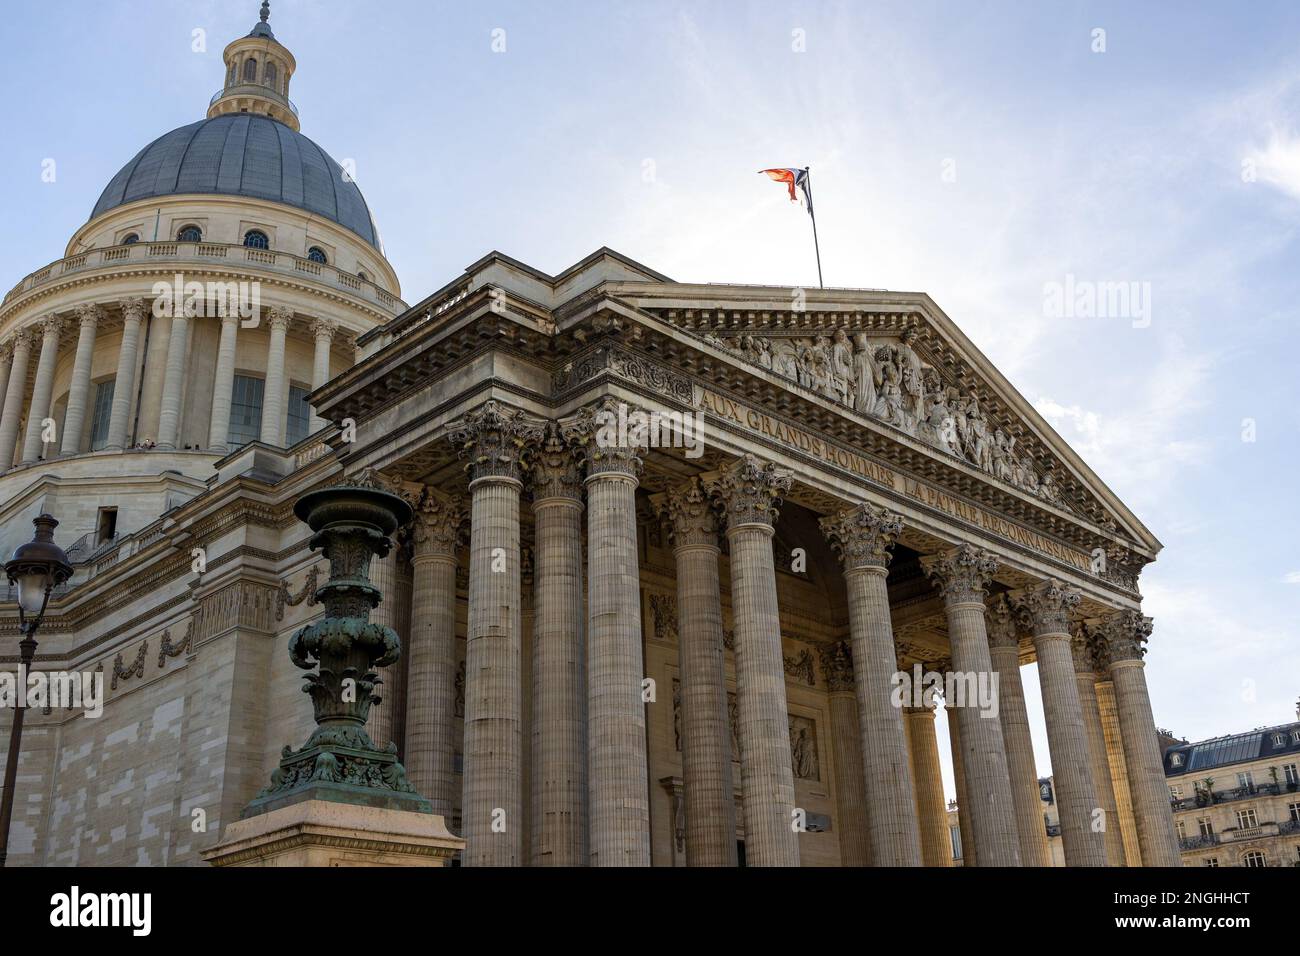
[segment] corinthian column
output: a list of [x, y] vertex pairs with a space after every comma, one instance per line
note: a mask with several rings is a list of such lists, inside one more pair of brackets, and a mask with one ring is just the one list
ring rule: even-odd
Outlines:
[[[7, 390], [12, 368], [13, 344], [10, 340], [0, 341], [0, 424], [3, 421]], [[5, 464], [0, 462], [0, 471], [4, 470]]]
[[260, 439], [263, 443], [278, 447], [283, 445], [283, 435], [281, 424], [287, 402], [287, 391], [285, 379], [285, 352], [287, 331], [293, 317], [293, 310], [282, 307], [272, 307], [269, 312], [268, 326], [270, 335], [263, 403]]
[[[1019, 866], [1018, 834], [1001, 725], [997, 718], [989, 718], [967, 703], [959, 717], [962, 760], [970, 806], [961, 806], [962, 819], [969, 819], [980, 866]], [[923, 568], [943, 593], [951, 648], [952, 669], [959, 673], [986, 677], [993, 671], [985, 621], [984, 591], [998, 565], [992, 555], [966, 543], [944, 554], [923, 559]]]
[[208, 444], [209, 450], [223, 453], [228, 450], [229, 427], [233, 393], [233, 384], [237, 347], [237, 336], [241, 318], [237, 313], [221, 315], [221, 327], [211, 406], [209, 437]]
[[1110, 671], [1110, 654], [1105, 625], [1101, 624], [1090, 634], [1095, 666], [1095, 689], [1123, 842], [1126, 866], [1142, 867], [1141, 854], [1131, 796], [1119, 722], [1114, 686]]
[[638, 447], [621, 443], [612, 424], [618, 421], [618, 405], [608, 400], [596, 408], [586, 408], [565, 429], [566, 436], [586, 447], [588, 511], [588, 733], [590, 788], [590, 862], [600, 866], [650, 866], [648, 787], [644, 705], [642, 699], [643, 669], [635, 497], [641, 463]]
[[42, 344], [35, 377], [22, 458], [24, 463], [33, 462], [42, 457], [45, 443], [42, 438], [44, 422], [50, 415], [51, 397], [60, 336], [65, 326], [64, 320], [52, 314], [42, 321]]
[[455, 766], [455, 682], [457, 667], [455, 622], [457, 553], [467, 515], [460, 497], [445, 498], [427, 487], [417, 507], [412, 527], [412, 598], [410, 634], [407, 651], [408, 663], [404, 763], [412, 786], [432, 803], [434, 811], [450, 821], [457, 801]]
[[1101, 719], [1095, 681], [1095, 661], [1087, 625], [1080, 622], [1071, 626], [1071, 648], [1078, 696], [1080, 703], [1093, 783], [1104, 824], [1103, 838], [1107, 866], [1125, 866], [1125, 854], [1120, 816], [1118, 812]]
[[831, 731], [831, 740], [835, 771], [835, 802], [837, 813], [835, 828], [838, 832], [841, 865], [847, 867], [865, 867], [871, 864], [870, 833], [867, 821], [868, 796], [866, 790], [862, 754], [862, 741], [850, 640], [843, 640], [819, 647], [823, 675], [827, 681]]
[[686, 857], [688, 866], [737, 866], [735, 813], [724, 660], [723, 627], [720, 596], [718, 522], [712, 503], [698, 478], [692, 478], [671, 491], [662, 504], [668, 522], [676, 565], [683, 778], [686, 824]]
[[930, 698], [922, 706], [905, 708], [906, 723], [913, 774], [921, 848], [922, 864], [928, 867], [951, 867], [953, 863], [948, 827], [935, 724], [935, 702]]
[[106, 445], [107, 449], [120, 450], [127, 447], [130, 411], [135, 390], [135, 379], [137, 367], [140, 327], [146, 312], [142, 298], [122, 299], [119, 304], [123, 320], [123, 329], [118, 358]]
[[582, 578], [582, 466], [573, 448], [553, 422], [533, 464], [532, 482], [535, 535], [531, 749], [531, 811], [532, 817], [531, 864], [542, 866], [586, 866], [590, 858], [587, 827], [586, 669], [585, 665]]
[[1180, 852], [1144, 672], [1145, 644], [1152, 630], [1151, 618], [1143, 617], [1138, 611], [1125, 610], [1107, 619], [1105, 632], [1110, 654], [1110, 671], [1113, 681], [1121, 735], [1143, 866], [1180, 866]]
[[[318, 317], [311, 324], [315, 344], [312, 383], [312, 390], [317, 389], [324, 385], [331, 377], [330, 361], [332, 341], [338, 329], [338, 323]], [[313, 407], [311, 423], [311, 433], [316, 432], [327, 424], [326, 420], [316, 415]]]
[[5, 394], [3, 413], [0, 417], [0, 470], [8, 470], [13, 464], [18, 432], [24, 403], [33, 333], [28, 329], [21, 329], [11, 337], [12, 359]]
[[[951, 701], [945, 701], [945, 710], [949, 733], [951, 754], [954, 774], [954, 784], [958, 809], [958, 823], [962, 854], [963, 867], [977, 867], [979, 863], [970, 808], [971, 802], [963, 762], [964, 750], [961, 737], [961, 710], [955, 707]], [[946, 667], [936, 669], [946, 671], [952, 669], [949, 662]]]
[[1046, 867], [1052, 864], [1047, 838], [1019, 661], [1020, 619], [1003, 593], [990, 600], [987, 620], [991, 661], [999, 677], [999, 716], [1006, 748], [1009, 779], [1016, 818], [1021, 864], [1030, 867]]
[[886, 581], [890, 550], [902, 528], [901, 518], [884, 510], [865, 504], [821, 520], [820, 527], [842, 559], [847, 590], [865, 775], [868, 795], [867, 814], [874, 866], [919, 866], [921, 862], [920, 839], [906, 737], [901, 708], [894, 706], [892, 692], [896, 661]]
[[103, 313], [97, 305], [87, 304], [77, 308], [79, 323], [79, 332], [64, 422], [60, 452], [65, 456], [79, 453], [90, 385], [91, 367], [98, 323]]
[[522, 864], [522, 841], [525, 824], [522, 813], [520, 545], [519, 514], [522, 468], [527, 446], [542, 438], [542, 425], [516, 411], [489, 400], [450, 428], [449, 436], [468, 461], [471, 499], [469, 614], [467, 629], [462, 830], [467, 845], [462, 858], [465, 866], [509, 866]]
[[778, 507], [792, 480], [792, 474], [748, 455], [726, 466], [708, 490], [721, 503], [727, 522], [737, 678], [738, 730], [740, 740], [742, 791], [747, 866], [799, 866], [798, 836], [794, 827], [796, 806], [772, 539]]
[[171, 319], [166, 360], [165, 376], [160, 403], [157, 446], [162, 449], [173, 449], [177, 446], [180, 432], [184, 381], [187, 367], [190, 317], [182, 312]]
[[1067, 866], [1105, 866], [1105, 845], [1102, 833], [1094, 829], [1095, 810], [1100, 807], [1092, 777], [1090, 759], [1070, 647], [1069, 614], [1081, 601], [1076, 591], [1055, 580], [1049, 580], [1017, 595], [1017, 602], [1027, 615], [1032, 629], [1055, 787], [1058, 802], [1063, 846]]

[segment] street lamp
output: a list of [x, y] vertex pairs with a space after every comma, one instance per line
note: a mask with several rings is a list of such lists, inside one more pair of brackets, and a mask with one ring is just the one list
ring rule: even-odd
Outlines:
[[[41, 623], [52, 591], [71, 576], [72, 570], [65, 552], [54, 543], [53, 532], [59, 522], [47, 513], [32, 519], [36, 529], [33, 540], [18, 547], [4, 567], [9, 582], [17, 586], [21, 638], [19, 643], [20, 653], [19, 684], [24, 683], [37, 647], [35, 634]], [[5, 867], [25, 708], [24, 694], [20, 691], [17, 697], [7, 753], [2, 797], [0, 797], [0, 868]]]

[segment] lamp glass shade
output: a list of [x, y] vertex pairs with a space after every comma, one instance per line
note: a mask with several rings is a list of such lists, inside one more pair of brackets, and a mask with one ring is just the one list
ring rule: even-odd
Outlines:
[[48, 573], [42, 571], [30, 570], [19, 575], [17, 579], [18, 602], [25, 614], [34, 616], [41, 612], [45, 599], [48, 580]]

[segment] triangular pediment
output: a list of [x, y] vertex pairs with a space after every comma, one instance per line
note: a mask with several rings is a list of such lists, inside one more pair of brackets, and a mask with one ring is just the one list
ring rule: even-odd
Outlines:
[[925, 446], [930, 453], [978, 470], [990, 480], [1136, 544], [1153, 557], [1160, 543], [928, 296], [864, 290], [811, 291], [757, 287], [622, 282], [607, 292], [692, 334], [705, 343]]

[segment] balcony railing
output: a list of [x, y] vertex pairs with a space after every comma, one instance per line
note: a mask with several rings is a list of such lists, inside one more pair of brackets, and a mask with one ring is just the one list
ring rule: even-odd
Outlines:
[[364, 280], [329, 265], [315, 262], [286, 252], [250, 248], [236, 244], [199, 242], [161, 241], [100, 248], [59, 260], [26, 276], [6, 294], [1, 305], [6, 306], [24, 294], [61, 280], [73, 273], [79, 273], [110, 266], [114, 268], [135, 264], [157, 267], [163, 263], [169, 269], [180, 263], [191, 262], [207, 267], [223, 261], [236, 269], [260, 269], [287, 275], [309, 275], [315, 280], [345, 290], [376, 303], [394, 315], [406, 309], [405, 302], [368, 280]]
[[1185, 851], [1206, 847], [1218, 845], [1220, 841], [1218, 834], [1211, 833], [1189, 837], [1179, 838], [1180, 848]]
[[1240, 787], [1213, 791], [1210, 799], [1206, 799], [1206, 790], [1198, 790], [1196, 796], [1177, 799], [1171, 798], [1171, 807], [1175, 812], [1179, 811], [1206, 807], [1210, 805], [1257, 798], [1263, 796], [1277, 796], [1283, 794], [1284, 788], [1281, 784], [1267, 783], [1246, 787]]
[[210, 99], [209, 106], [226, 96], [237, 97], [243, 95], [252, 95], [261, 96], [280, 103], [290, 110], [295, 117], [299, 117], [299, 112], [295, 104], [288, 98], [272, 88], [256, 83], [242, 83], [237, 86], [219, 89]]

